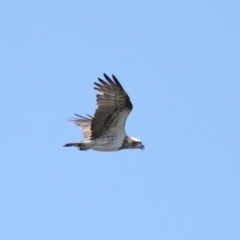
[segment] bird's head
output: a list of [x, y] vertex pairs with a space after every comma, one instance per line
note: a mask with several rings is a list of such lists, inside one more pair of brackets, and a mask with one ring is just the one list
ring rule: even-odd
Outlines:
[[141, 140], [138, 139], [134, 137], [131, 137], [127, 136], [127, 138], [126, 136], [123, 144], [123, 148], [128, 149], [137, 149], [139, 148], [143, 150], [145, 148], [141, 141]]

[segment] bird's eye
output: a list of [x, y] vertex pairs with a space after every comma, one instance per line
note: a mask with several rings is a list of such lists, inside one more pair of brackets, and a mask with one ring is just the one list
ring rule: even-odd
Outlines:
[[140, 144], [142, 144], [140, 140], [139, 143]]

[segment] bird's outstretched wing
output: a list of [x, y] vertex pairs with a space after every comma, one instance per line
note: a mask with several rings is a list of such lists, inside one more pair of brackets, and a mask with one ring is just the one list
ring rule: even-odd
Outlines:
[[112, 133], [125, 132], [125, 123], [127, 118], [133, 107], [129, 97], [115, 76], [113, 74], [111, 79], [104, 73], [105, 81], [99, 78], [98, 79], [100, 83], [93, 83], [98, 87], [93, 87], [102, 94], [97, 94], [97, 102], [98, 108], [97, 108], [93, 117], [87, 114], [88, 117], [84, 117], [76, 114], [77, 118], [68, 119], [73, 122], [78, 126], [82, 127], [82, 133], [85, 139], [92, 140], [100, 137], [107, 132], [114, 132]]
[[127, 118], [129, 114], [133, 108], [133, 106], [128, 95], [123, 88], [117, 79], [113, 74], [111, 79], [104, 73], [105, 81], [99, 78], [98, 79], [100, 83], [93, 83], [97, 86], [93, 88], [102, 93], [97, 95], [97, 102], [98, 108], [97, 108], [93, 117], [91, 120], [91, 134], [90, 139], [95, 139], [101, 136], [108, 131], [117, 132], [125, 132], [125, 123]]
[[92, 116], [91, 116], [87, 114], [89, 118], [81, 116], [77, 114], [74, 114], [78, 117], [76, 118], [74, 118], [68, 119], [77, 125], [78, 126], [82, 128], [82, 133], [84, 137], [86, 140], [90, 140], [91, 138], [91, 126]]

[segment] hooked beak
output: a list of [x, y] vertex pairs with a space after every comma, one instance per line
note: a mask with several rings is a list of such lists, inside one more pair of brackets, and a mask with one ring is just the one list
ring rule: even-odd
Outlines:
[[143, 151], [145, 147], [144, 146], [144, 145], [141, 145], [140, 147]]

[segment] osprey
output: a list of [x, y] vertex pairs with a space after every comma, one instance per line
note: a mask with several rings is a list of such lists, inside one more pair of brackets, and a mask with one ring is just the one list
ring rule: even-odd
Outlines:
[[127, 118], [129, 114], [133, 108], [133, 106], [128, 95], [123, 88], [120, 83], [114, 75], [112, 75], [112, 79], [105, 74], [104, 73], [105, 81], [99, 78], [98, 79], [100, 83], [93, 83], [97, 86], [93, 88], [102, 94], [97, 94], [97, 102], [98, 108], [97, 108], [93, 117], [87, 114], [88, 117], [84, 117], [76, 114], [77, 118], [69, 119], [78, 126], [82, 128], [82, 133], [85, 139], [81, 142], [69, 143], [65, 144], [64, 147], [68, 147], [73, 146], [78, 147], [79, 150], [86, 150], [91, 149], [99, 151], [116, 151], [124, 149], [144, 149], [144, 146], [140, 140], [134, 137], [127, 136], [125, 130], [125, 123]]

